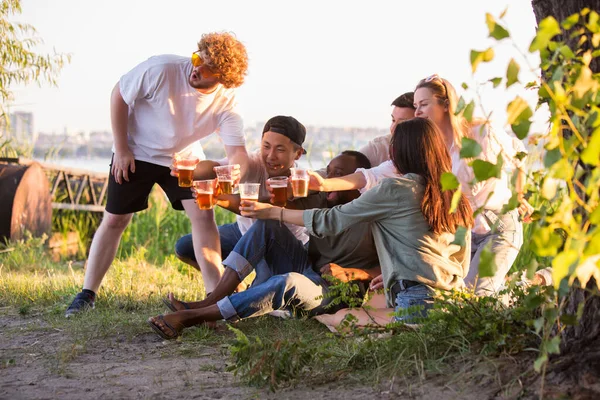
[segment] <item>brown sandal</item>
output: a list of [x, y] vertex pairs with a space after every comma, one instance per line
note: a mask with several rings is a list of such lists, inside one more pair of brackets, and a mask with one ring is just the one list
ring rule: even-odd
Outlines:
[[164, 319], [164, 315], [159, 315], [157, 318], [158, 321], [162, 322], [163, 326], [162, 327], [150, 318], [147, 321], [148, 325], [161, 337], [166, 340], [170, 340], [175, 339], [181, 335], [181, 331], [179, 331], [166, 321]]

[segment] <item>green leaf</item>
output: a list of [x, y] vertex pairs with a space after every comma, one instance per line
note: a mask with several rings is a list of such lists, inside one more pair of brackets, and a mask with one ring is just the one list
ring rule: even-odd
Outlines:
[[577, 317], [576, 315], [568, 314], [564, 314], [560, 316], [560, 321], [564, 324], [569, 326], [573, 326], [577, 325], [578, 321], [577, 322]]
[[581, 69], [578, 77], [572, 89], [577, 99], [583, 98], [585, 94], [589, 91], [597, 91], [599, 86], [598, 81], [593, 78], [591, 69], [588, 66], [584, 65]]
[[497, 23], [492, 15], [486, 12], [486, 23], [488, 27], [489, 33], [489, 37], [493, 37], [497, 40], [501, 40], [510, 36], [508, 31], [503, 27]]
[[471, 50], [470, 57], [472, 69], [473, 74], [477, 69], [478, 65], [482, 62], [488, 62], [494, 59], [494, 52], [493, 48], [489, 48], [482, 51]]
[[600, 26], [599, 22], [600, 18], [599, 14], [595, 11], [591, 11], [589, 15], [588, 21], [586, 24], [586, 28], [590, 30], [591, 32], [596, 33], [600, 32]]
[[507, 81], [506, 86], [507, 88], [514, 84], [514, 83], [519, 82], [518, 78], [519, 70], [520, 72], [520, 67], [518, 63], [513, 59], [511, 57], [507, 70], [507, 75], [506, 73]]
[[574, 58], [575, 56], [575, 55], [568, 45], [564, 45], [559, 48], [559, 52], [564, 56], [566, 60], [570, 60]]
[[497, 77], [489, 80], [489, 81], [493, 83], [493, 88], [497, 88], [501, 83], [502, 82], [502, 78], [501, 77]]
[[510, 125], [512, 130], [519, 139], [523, 139], [528, 135], [532, 122], [528, 120], [524, 120], [520, 122], [515, 124]]
[[460, 184], [458, 180], [455, 175], [451, 172], [446, 172], [442, 174], [441, 179], [442, 190], [444, 191], [457, 189], [460, 185]]
[[520, 161], [521, 161], [528, 156], [528, 153], [520, 151], [516, 153], [514, 157], [515, 158]]
[[552, 277], [554, 284], [555, 288], [558, 289], [562, 280], [566, 277], [571, 273], [571, 268], [575, 265], [579, 258], [578, 253], [572, 250], [567, 250], [557, 255], [552, 261]]
[[532, 42], [529, 49], [529, 52], [534, 52], [546, 48], [549, 44], [551, 39], [562, 32], [559, 25], [555, 18], [550, 16], [540, 22], [537, 33]]
[[573, 177], [575, 172], [572, 166], [568, 159], [561, 158], [558, 162], [553, 165], [549, 175], [557, 179], [569, 180]]
[[482, 149], [481, 145], [476, 141], [472, 139], [466, 138], [462, 138], [461, 145], [460, 154], [459, 152], [460, 158], [475, 158], [481, 153]]
[[559, 148], [558, 147], [551, 150], [548, 150], [544, 156], [544, 167], [549, 168], [557, 162], [562, 159], [562, 155]]
[[485, 246], [482, 251], [480, 256], [480, 260], [478, 268], [479, 268], [479, 277], [490, 277], [495, 275], [497, 268], [495, 261], [495, 254], [490, 250], [489, 246]]
[[497, 164], [494, 164], [487, 161], [477, 159], [473, 161], [472, 165], [474, 174], [477, 182], [481, 182], [491, 178], [500, 178], [502, 170], [502, 165], [501, 156], [499, 156]]
[[463, 247], [466, 245], [466, 237], [470, 230], [462, 226], [458, 226], [457, 230], [454, 235], [455, 237], [453, 242], [452, 243], [460, 246]]
[[452, 198], [451, 205], [450, 213], [454, 213], [456, 210], [458, 206], [459, 202], [461, 198], [462, 192], [460, 188], [458, 188], [454, 193]]
[[528, 82], [525, 86], [526, 89], [537, 87], [539, 86], [539, 83], [536, 81], [532, 81]]
[[577, 14], [573, 14], [562, 21], [561, 26], [564, 28], [562, 29], [568, 30], [573, 26], [579, 21], [579, 14], [575, 13]]
[[475, 106], [475, 104], [472, 100], [465, 108], [464, 112], [463, 113], [463, 117], [469, 122], [471, 122]]
[[600, 224], [600, 206], [596, 206], [594, 210], [590, 215], [590, 222], [595, 225], [596, 225]]
[[461, 96], [458, 101], [457, 104], [455, 111], [455, 115], [458, 115], [465, 109], [466, 105], [464, 98]]
[[547, 363], [548, 359], [548, 358], [547, 354], [543, 354], [538, 357], [534, 363], [534, 368], [537, 373], [540, 373], [543, 366]]
[[543, 317], [539, 317], [533, 321], [534, 329], [535, 327], [535, 332], [538, 333], [541, 331], [544, 326], [544, 323], [545, 321]]
[[557, 255], [559, 249], [563, 244], [563, 240], [561, 236], [555, 232], [553, 228], [549, 227], [542, 227], [534, 230], [534, 232], [532, 236], [530, 245], [533, 252], [540, 257], [552, 257]]
[[587, 146], [581, 154], [581, 160], [588, 165], [597, 166], [600, 164], [600, 128], [597, 128], [591, 135], [591, 139], [589, 139]]
[[559, 354], [560, 352], [560, 336], [556, 335], [558, 336], [555, 336], [549, 341], [545, 343], [546, 345], [546, 349], [549, 354]]
[[504, 214], [517, 208], [520, 204], [518, 193], [514, 192], [508, 202], [504, 205], [502, 209], [502, 213]]
[[527, 102], [522, 97], [518, 96], [507, 105], [507, 121], [511, 126], [511, 128], [518, 138], [522, 139], [526, 137], [532, 122], [530, 119], [533, 115], [533, 113]]

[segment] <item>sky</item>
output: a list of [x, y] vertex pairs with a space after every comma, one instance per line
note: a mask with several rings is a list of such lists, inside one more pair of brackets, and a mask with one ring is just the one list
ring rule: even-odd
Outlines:
[[[71, 54], [71, 63], [63, 68], [58, 79], [58, 87], [41, 86], [15, 87], [13, 111], [34, 111], [36, 131], [47, 132], [110, 130], [109, 98], [111, 90], [121, 75], [152, 55], [167, 54], [192, 55], [203, 32], [231, 31], [246, 45], [249, 56], [249, 72], [245, 84], [238, 89], [239, 108], [246, 125], [251, 126], [279, 114], [294, 116], [306, 125], [344, 126], [385, 128], [389, 126], [392, 100], [404, 92], [413, 90], [419, 80], [436, 72], [459, 88], [464, 81], [471, 87], [495, 76], [505, 76], [506, 67], [512, 56], [522, 65], [521, 80], [526, 82], [534, 78], [517, 48], [527, 49], [535, 33], [536, 24], [530, 0], [418, 0], [363, 1], [345, 0], [264, 1], [104, 0], [21, 0], [23, 13], [11, 19], [33, 25], [44, 42], [39, 51]], [[515, 43], [505, 40], [496, 49], [496, 60], [490, 65], [482, 65], [476, 75], [472, 75], [469, 57], [471, 49], [483, 50], [496, 42], [489, 38], [485, 18], [486, 11], [498, 17], [506, 9], [505, 23]], [[480, 88], [481, 104], [486, 113], [492, 111], [494, 119], [504, 121], [507, 101], [519, 92], [534, 105], [535, 96], [517, 85], [509, 90], [491, 90], [491, 83]], [[530, 57], [529, 63], [535, 66], [536, 58]], [[471, 91], [464, 94], [468, 97], [477, 96]]]

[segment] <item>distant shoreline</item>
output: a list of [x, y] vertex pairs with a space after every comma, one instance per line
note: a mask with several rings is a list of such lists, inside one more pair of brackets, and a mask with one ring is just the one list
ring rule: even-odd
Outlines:
[[[89, 157], [91, 158], [63, 157], [65, 158], [43, 159], [35, 158], [36, 161], [50, 163], [67, 167], [102, 173], [109, 173], [110, 157]], [[311, 160], [311, 165], [309, 166], [308, 160], [299, 160], [299, 166], [308, 167], [316, 170], [325, 167], [326, 165], [325, 161], [317, 163]]]

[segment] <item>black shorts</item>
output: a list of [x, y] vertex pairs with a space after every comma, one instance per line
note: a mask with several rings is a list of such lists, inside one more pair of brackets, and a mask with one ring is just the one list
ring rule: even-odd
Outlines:
[[106, 211], [113, 214], [125, 214], [132, 213], [144, 210], [148, 207], [148, 198], [155, 183], [159, 185], [166, 194], [173, 208], [177, 210], [183, 210], [181, 200], [189, 199], [193, 199], [192, 191], [188, 188], [178, 186], [178, 178], [170, 175], [170, 168], [142, 161], [135, 160], [135, 173], [129, 172], [129, 181], [123, 180], [123, 184], [118, 184], [109, 170], [109, 178], [107, 198]]

